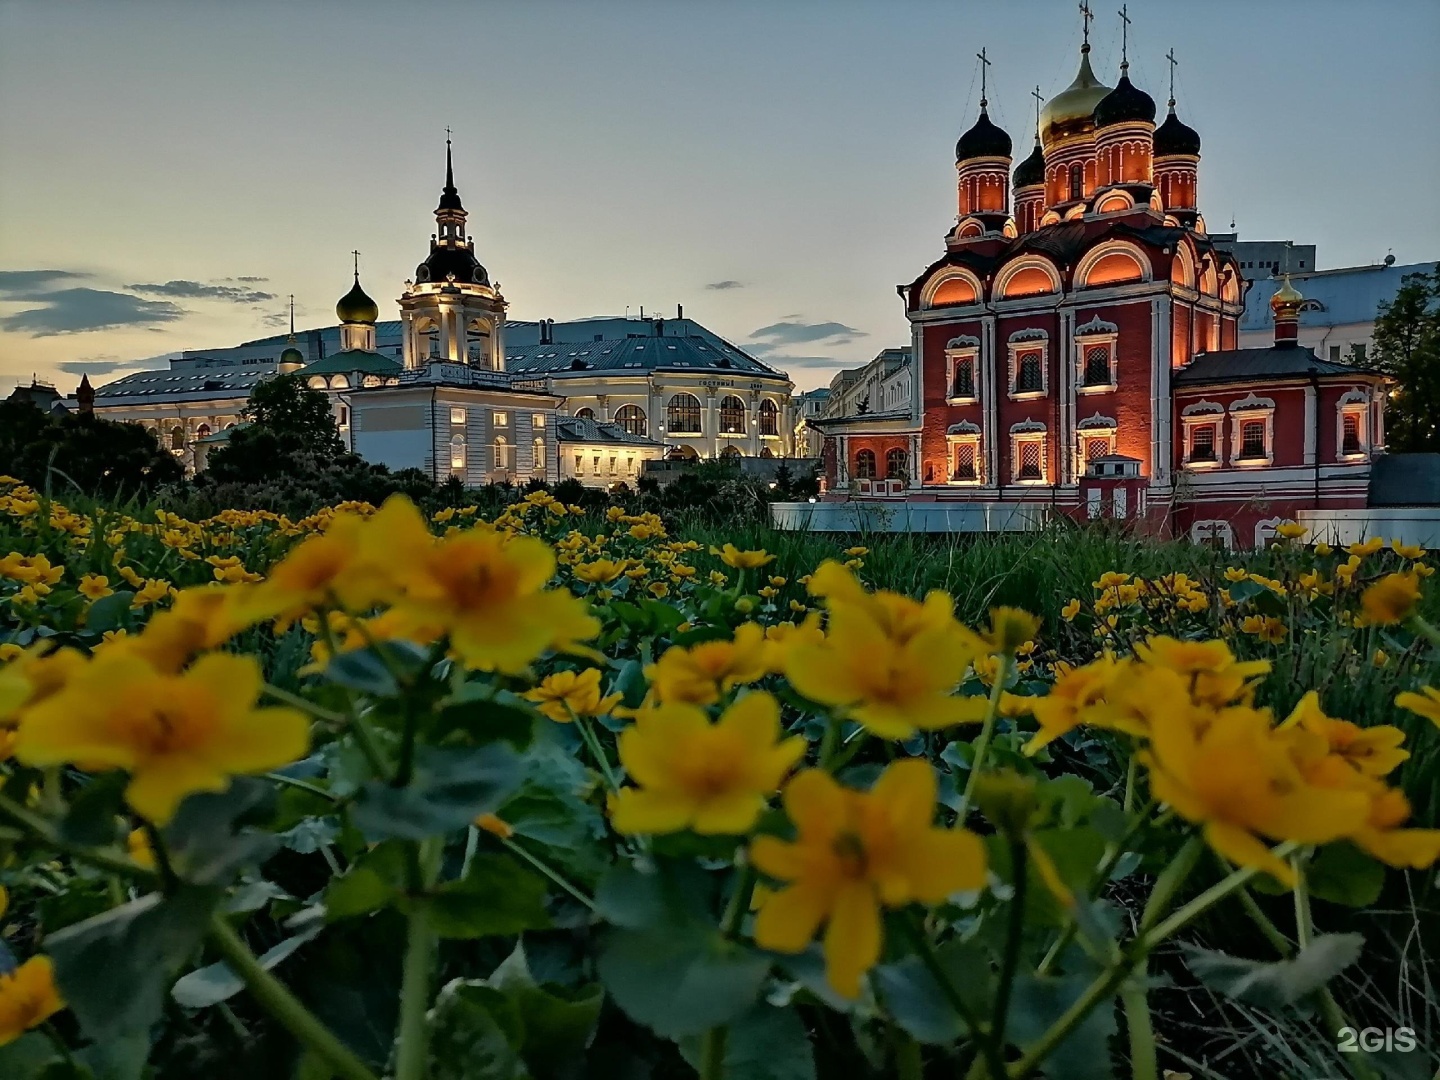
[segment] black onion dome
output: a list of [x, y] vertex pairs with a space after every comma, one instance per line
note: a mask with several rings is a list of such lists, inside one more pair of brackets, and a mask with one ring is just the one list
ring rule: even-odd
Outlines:
[[478, 262], [468, 247], [437, 246], [433, 247], [427, 259], [417, 267], [415, 279], [417, 283], [429, 282], [442, 284], [449, 281], [449, 275], [453, 273], [457, 282], [490, 285], [487, 270]]
[[975, 124], [958, 139], [956, 146], [956, 162], [983, 157], [1010, 157], [1012, 150], [1012, 142], [1010, 136], [989, 119], [987, 109], [982, 105], [980, 115]]
[[1013, 185], [1014, 189], [1042, 184], [1044, 180], [1045, 161], [1041, 144], [1037, 139], [1031, 154], [1015, 168], [1013, 176]]
[[1172, 101], [1166, 120], [1155, 130], [1153, 156], [1184, 155], [1199, 156], [1201, 144], [1198, 133], [1178, 119]]
[[1099, 129], [1116, 123], [1139, 121], [1153, 122], [1156, 115], [1156, 103], [1151, 97], [1132, 83], [1127, 74], [1122, 74], [1117, 86], [1096, 105], [1094, 112], [1095, 127]]

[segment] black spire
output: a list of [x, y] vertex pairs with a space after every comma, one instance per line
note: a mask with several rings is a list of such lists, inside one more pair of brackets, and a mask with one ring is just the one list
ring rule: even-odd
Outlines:
[[438, 207], [436, 212], [445, 210], [463, 211], [463, 207], [454, 184], [450, 129], [447, 127], [446, 152], [446, 181]]

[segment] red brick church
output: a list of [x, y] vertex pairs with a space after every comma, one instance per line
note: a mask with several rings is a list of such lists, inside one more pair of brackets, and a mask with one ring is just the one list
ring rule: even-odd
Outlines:
[[1101, 82], [1090, 68], [1088, 34], [1075, 80], [1039, 112], [1034, 148], [1012, 171], [1012, 139], [989, 119], [983, 88], [978, 120], [957, 142], [958, 217], [942, 255], [900, 291], [911, 326], [916, 389], [909, 409], [811, 422], [823, 431], [828, 498], [1043, 505], [1048, 513], [1129, 520], [1144, 530], [1247, 547], [1262, 542], [1300, 509], [1365, 507], [1372, 458], [1383, 445], [1383, 375], [1323, 360], [1295, 341], [1302, 298], [1288, 283], [1274, 296], [1275, 342], [1267, 348], [1237, 348], [1246, 282], [1234, 257], [1213, 245], [1198, 206], [1200, 136], [1176, 116], [1173, 83], [1167, 116], [1157, 127], [1155, 101], [1130, 81], [1124, 61], [1114, 88]]

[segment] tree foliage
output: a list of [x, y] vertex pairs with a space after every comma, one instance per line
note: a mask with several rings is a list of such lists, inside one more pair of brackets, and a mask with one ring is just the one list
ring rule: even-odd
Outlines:
[[11, 475], [40, 490], [58, 490], [72, 485], [89, 495], [114, 497], [148, 492], [182, 477], [183, 469], [175, 457], [162, 449], [148, 431], [137, 425], [108, 421], [89, 414], [50, 414], [24, 402], [0, 401], [0, 473]]
[[1394, 394], [1388, 402], [1386, 413], [1386, 442], [1393, 452], [1440, 451], [1440, 264], [1432, 272], [1407, 275], [1393, 300], [1380, 304], [1374, 332], [1375, 358], [1379, 367], [1396, 381]]
[[210, 455], [207, 467], [213, 481], [253, 483], [306, 474], [330, 466], [348, 455], [338, 433], [326, 394], [306, 387], [297, 375], [285, 374], [258, 382], [241, 414], [245, 424], [233, 430], [228, 443]]

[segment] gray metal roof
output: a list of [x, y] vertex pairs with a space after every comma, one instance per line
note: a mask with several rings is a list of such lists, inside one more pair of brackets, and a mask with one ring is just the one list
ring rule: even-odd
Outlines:
[[235, 398], [248, 398], [251, 389], [261, 380], [274, 374], [274, 367], [259, 367], [236, 370], [226, 367], [201, 367], [192, 369], [147, 370], [133, 373], [95, 388], [97, 404], [112, 405], [127, 403], [165, 402]]
[[1271, 347], [1227, 350], [1203, 354], [1176, 373], [1172, 381], [1176, 386], [1208, 383], [1284, 377], [1333, 376], [1344, 377], [1372, 376], [1377, 373], [1369, 369], [1322, 360], [1307, 346]]
[[[1404, 265], [1374, 265], [1290, 274], [1291, 283], [1307, 300], [1300, 313], [1300, 327], [1343, 325], [1368, 322], [1376, 318], [1380, 302], [1393, 299], [1406, 275], [1435, 270], [1434, 262]], [[1283, 282], [1278, 278], [1255, 280], [1245, 297], [1245, 309], [1239, 328], [1244, 331], [1258, 331], [1274, 325], [1269, 301]]]
[[1375, 460], [1371, 467], [1368, 505], [1372, 507], [1440, 506], [1440, 453], [1402, 453], [1383, 455]]
[[579, 417], [558, 417], [556, 424], [558, 441], [592, 444], [606, 444], [659, 447], [663, 444], [643, 436], [630, 433], [618, 424]]
[[785, 379], [785, 375], [718, 337], [709, 334], [669, 335], [661, 336], [629, 336], [563, 344], [506, 345], [506, 369], [518, 375], [543, 375], [556, 378], [581, 377], [600, 371], [621, 374], [629, 372], [642, 373], [665, 370], [706, 372]]

